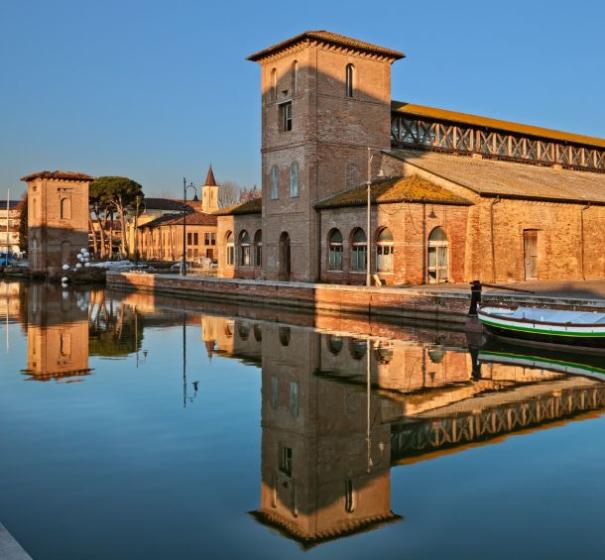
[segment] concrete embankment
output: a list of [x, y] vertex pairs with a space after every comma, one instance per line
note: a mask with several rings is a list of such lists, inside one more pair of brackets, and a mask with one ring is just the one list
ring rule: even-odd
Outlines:
[[[294, 310], [305, 310], [347, 314], [355, 314], [391, 320], [410, 319], [462, 325], [465, 321], [470, 302], [470, 293], [465, 287], [375, 288], [342, 285], [213, 278], [192, 276], [184, 277], [167, 274], [116, 273], [108, 272], [107, 283], [110, 288], [136, 290], [197, 300], [214, 301], [230, 301], [242, 304], [288, 307]], [[484, 292], [483, 301], [488, 304], [509, 304], [568, 309], [605, 311], [605, 299], [561, 295], [525, 294], [497, 290]]]
[[10, 534], [4, 526], [0, 522], [0, 559], [5, 560], [33, 560]]

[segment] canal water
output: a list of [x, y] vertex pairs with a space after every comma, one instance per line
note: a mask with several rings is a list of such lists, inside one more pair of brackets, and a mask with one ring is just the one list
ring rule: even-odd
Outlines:
[[303, 315], [280, 310], [184, 302], [139, 294], [118, 294], [98, 289], [74, 290], [15, 283], [0, 286], [0, 520], [35, 560], [371, 558], [600, 558], [605, 544], [605, 484], [604, 364], [581, 356], [545, 355], [515, 347], [469, 348], [463, 334], [440, 329], [373, 324], [361, 319]]

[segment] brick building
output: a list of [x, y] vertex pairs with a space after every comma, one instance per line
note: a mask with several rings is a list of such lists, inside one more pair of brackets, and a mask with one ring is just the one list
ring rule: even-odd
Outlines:
[[20, 245], [20, 236], [19, 232], [21, 212], [24, 203], [20, 200], [0, 200], [0, 254], [4, 254], [8, 251], [9, 255], [17, 255], [21, 254]]
[[30, 271], [34, 274], [54, 276], [59, 275], [64, 264], [73, 265], [77, 263], [76, 256], [80, 249], [88, 247], [89, 195], [89, 183], [94, 179], [90, 176], [82, 173], [66, 171], [43, 171], [21, 178], [28, 184], [28, 254]]
[[[415, 284], [480, 280], [501, 282], [540, 279], [585, 279], [605, 277], [605, 140], [396, 101], [391, 98], [390, 75], [392, 63], [405, 56], [400, 52], [325, 31], [309, 31], [251, 55], [248, 59], [260, 63], [262, 100], [262, 204], [243, 204], [221, 212], [218, 218], [219, 273], [224, 276], [351, 283], [366, 283], [367, 269], [387, 284]], [[367, 206], [367, 181], [371, 184], [369, 226]]]
[[[184, 202], [175, 200], [151, 198], [144, 201], [145, 210], [138, 220], [138, 237], [136, 241], [140, 257], [146, 260], [176, 261], [182, 258], [183, 250], [183, 226], [187, 235], [185, 240], [187, 261], [198, 262], [205, 258], [213, 261], [217, 260], [216, 250], [217, 218], [214, 214], [218, 209], [219, 187], [216, 182], [213, 171], [210, 165], [204, 184], [201, 188], [201, 201], [197, 200]], [[185, 227], [183, 217], [183, 208], [186, 208]], [[134, 237], [132, 247], [135, 246]]]

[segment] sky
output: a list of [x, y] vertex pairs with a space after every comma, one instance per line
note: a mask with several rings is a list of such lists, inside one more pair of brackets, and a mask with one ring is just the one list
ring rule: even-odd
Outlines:
[[249, 54], [308, 29], [326, 29], [403, 51], [407, 56], [392, 67], [392, 98], [605, 138], [605, 61], [601, 26], [605, 18], [604, 1], [433, 1], [343, 2], [307, 0], [296, 4], [273, 1], [115, 0], [0, 0], [0, 197], [24, 191], [19, 177], [38, 170], [71, 169], [95, 175], [124, 175], [141, 183], [146, 193], [179, 196], [183, 176], [197, 184], [203, 183], [208, 166], [212, 162], [218, 182], [235, 181], [242, 185], [260, 184], [260, 74], [257, 64], [244, 60]]

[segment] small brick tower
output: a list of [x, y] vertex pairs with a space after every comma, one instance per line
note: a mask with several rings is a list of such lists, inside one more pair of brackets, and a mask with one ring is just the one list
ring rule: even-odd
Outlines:
[[83, 173], [63, 171], [42, 171], [21, 178], [28, 184], [28, 253], [30, 273], [34, 275], [57, 276], [61, 274], [63, 264], [76, 264], [76, 255], [82, 248], [88, 248], [89, 187], [92, 177]]

